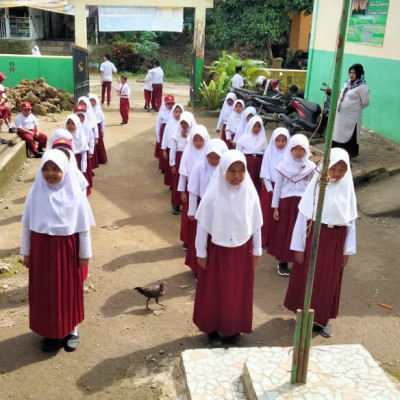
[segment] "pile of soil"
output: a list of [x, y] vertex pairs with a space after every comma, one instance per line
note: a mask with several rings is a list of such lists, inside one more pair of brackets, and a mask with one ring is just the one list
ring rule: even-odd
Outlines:
[[22, 80], [19, 84], [12, 88], [7, 88], [7, 93], [8, 105], [13, 112], [20, 112], [21, 102], [31, 102], [33, 114], [45, 116], [50, 113], [73, 110], [74, 100], [73, 95], [57, 89], [47, 84], [46, 80], [42, 78], [39, 79], [29, 80]]

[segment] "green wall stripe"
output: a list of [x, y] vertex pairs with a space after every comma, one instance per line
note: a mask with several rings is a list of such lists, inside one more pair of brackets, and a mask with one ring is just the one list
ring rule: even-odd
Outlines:
[[[349, 54], [344, 54], [343, 67], [341, 82], [342, 87], [348, 75], [348, 68], [355, 63], [359, 63], [363, 65], [367, 84], [370, 89], [370, 105], [363, 112], [363, 117], [362, 122], [363, 126], [376, 132], [389, 139], [400, 143], [400, 98], [399, 94], [400, 86], [400, 60], [385, 59]], [[323, 92], [320, 90], [322, 81], [328, 82], [334, 59], [334, 52], [313, 49], [313, 61], [307, 73], [306, 98], [311, 101], [321, 103], [323, 99]]]
[[199, 89], [203, 79], [203, 73], [204, 59], [200, 58], [196, 58], [195, 65], [195, 96], [197, 99], [200, 95], [200, 93]]

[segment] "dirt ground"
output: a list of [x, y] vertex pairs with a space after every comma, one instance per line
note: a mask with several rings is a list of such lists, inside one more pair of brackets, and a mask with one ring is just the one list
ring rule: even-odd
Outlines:
[[[77, 399], [186, 399], [179, 356], [183, 350], [207, 346], [206, 337], [192, 324], [192, 317], [195, 283], [193, 275], [184, 264], [184, 255], [179, 238], [180, 217], [171, 214], [168, 192], [153, 156], [155, 113], [147, 113], [142, 109], [141, 84], [132, 83], [134, 100], [130, 123], [122, 128], [115, 95], [110, 108], [105, 108], [107, 123], [105, 141], [110, 162], [95, 170], [94, 187], [90, 199], [97, 225], [92, 229], [93, 255], [90, 265], [90, 274], [85, 286], [85, 319], [79, 328], [81, 345], [75, 353], [66, 353], [63, 349], [55, 354], [41, 353], [39, 346], [41, 338], [31, 332], [28, 327], [27, 272], [21, 264], [16, 274], [0, 278], [0, 399], [24, 400]], [[361, 214], [357, 224], [358, 254], [352, 257], [344, 275], [339, 319], [332, 321], [334, 336], [328, 340], [316, 335], [311, 345], [361, 343], [386, 370], [400, 376], [400, 281], [398, 270], [400, 225], [395, 218], [372, 218]], [[244, 346], [292, 346], [295, 321], [293, 315], [282, 306], [288, 280], [276, 274], [276, 260], [264, 253], [255, 278], [253, 333], [244, 337]], [[0, 258], [3, 263], [17, 264], [21, 232], [20, 220], [25, 199], [39, 165], [39, 160], [29, 159], [6, 195], [0, 202]], [[384, 155], [388, 164], [400, 156], [386, 143], [370, 135], [365, 135], [358, 163], [372, 164], [380, 162]], [[169, 282], [163, 309], [151, 302], [151, 311], [145, 311], [145, 299], [132, 288], [161, 281]], [[41, 129], [49, 135], [66, 120], [64, 115], [47, 117], [40, 120]], [[189, 92], [188, 85], [169, 85], [165, 88], [186, 106]], [[196, 113], [198, 123], [204, 123], [215, 137], [216, 118]], [[380, 301], [394, 307], [391, 311], [379, 306]], [[100, 92], [95, 81], [92, 90]]]

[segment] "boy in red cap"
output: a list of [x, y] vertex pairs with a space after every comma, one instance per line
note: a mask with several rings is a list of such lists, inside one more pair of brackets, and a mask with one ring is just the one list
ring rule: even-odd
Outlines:
[[[34, 155], [35, 158], [41, 158], [43, 154], [47, 141], [47, 137], [44, 133], [38, 132], [38, 125], [36, 117], [31, 113], [32, 105], [28, 102], [22, 102], [21, 107], [21, 113], [17, 116], [16, 121], [17, 132], [20, 138], [25, 141], [28, 148]], [[35, 140], [40, 144], [36, 148]]]
[[175, 103], [174, 96], [169, 94], [165, 96], [162, 104], [159, 111], [156, 122], [156, 142], [155, 147], [154, 156], [159, 159], [159, 170], [164, 172], [166, 167], [166, 161], [163, 157], [163, 153], [161, 149], [161, 145], [163, 137], [163, 133], [166, 125], [170, 117], [172, 109]]
[[11, 122], [11, 112], [8, 106], [6, 105], [7, 101], [6, 90], [4, 86], [3, 85], [4, 80], [7, 78], [1, 71], [0, 74], [0, 126], [4, 123], [6, 123], [9, 129], [9, 133], [15, 133], [17, 132], [16, 128], [14, 128]]

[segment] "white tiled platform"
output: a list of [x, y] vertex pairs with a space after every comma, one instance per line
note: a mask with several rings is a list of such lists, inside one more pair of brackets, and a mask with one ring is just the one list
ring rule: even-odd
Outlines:
[[182, 357], [188, 390], [188, 399], [193, 400], [237, 400], [241, 399], [258, 400], [282, 399], [315, 400], [400, 400], [400, 392], [393, 382], [378, 365], [365, 348], [360, 345], [332, 345], [311, 347], [307, 384], [290, 385], [290, 375], [292, 359], [292, 353], [290, 348], [273, 347], [253, 348], [207, 349], [186, 350], [182, 353]]

